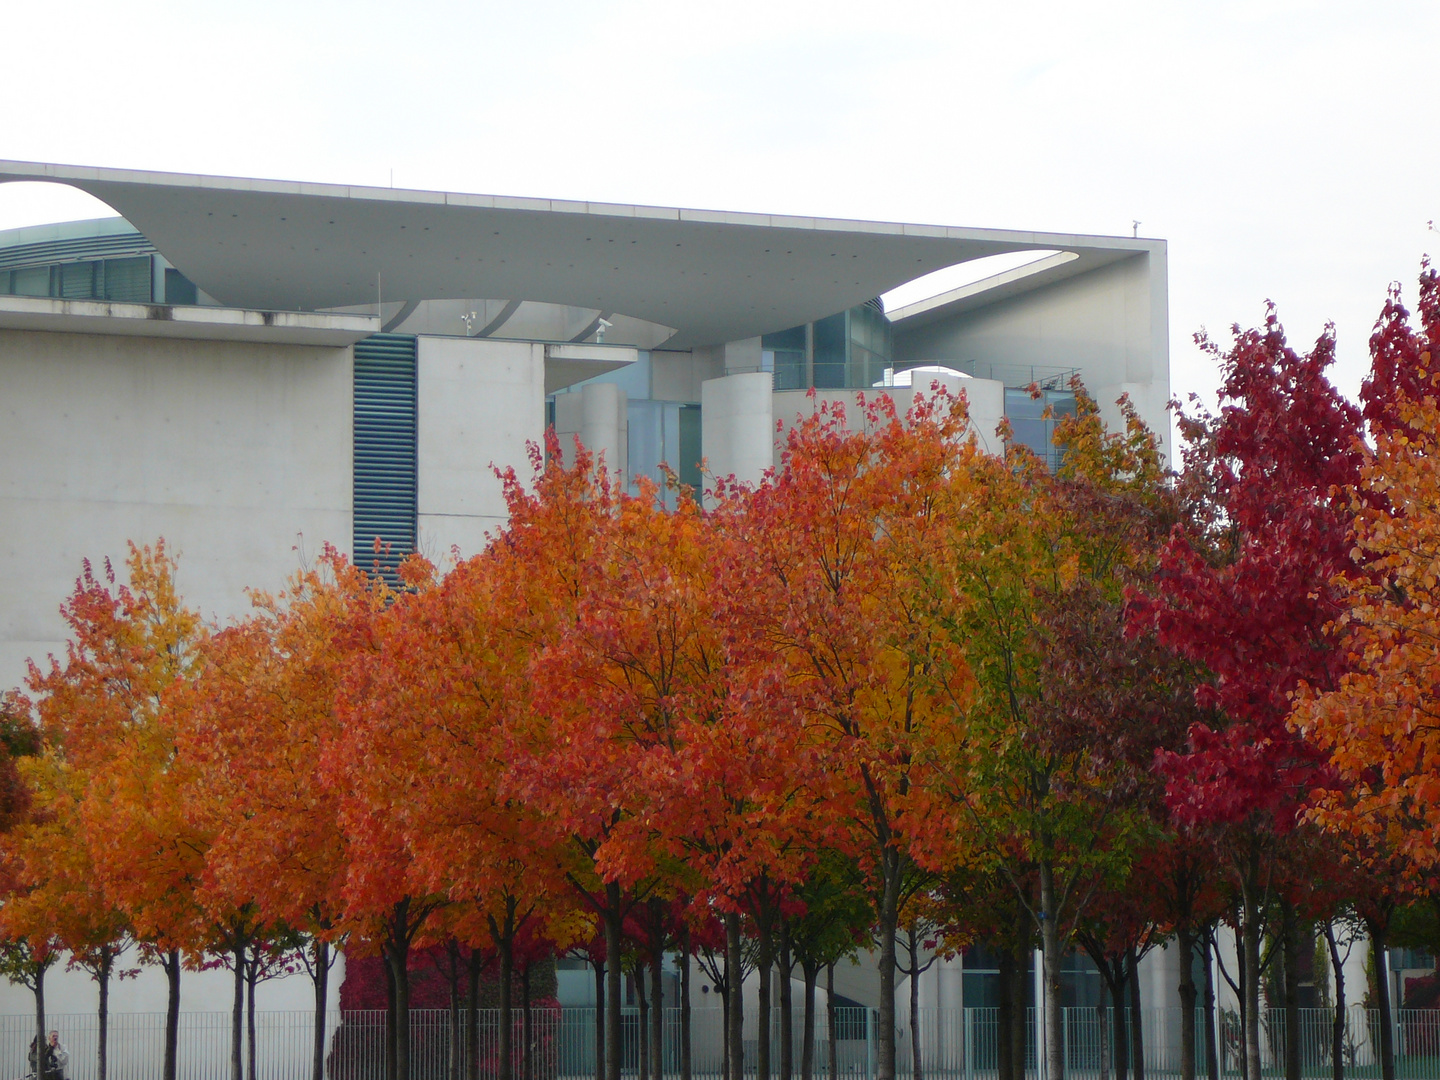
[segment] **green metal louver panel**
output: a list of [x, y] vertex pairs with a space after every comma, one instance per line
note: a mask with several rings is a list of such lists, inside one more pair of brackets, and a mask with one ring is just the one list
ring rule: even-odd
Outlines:
[[126, 255], [154, 253], [155, 249], [148, 239], [138, 232], [73, 238], [23, 244], [0, 248], [0, 269], [84, 259], [100, 259]]
[[[353, 550], [355, 564], [368, 571], [377, 568], [395, 585], [395, 570], [404, 558], [415, 551], [417, 524], [417, 342], [413, 335], [375, 334], [354, 345], [354, 512]], [[382, 552], [375, 553], [376, 538], [382, 543]]]

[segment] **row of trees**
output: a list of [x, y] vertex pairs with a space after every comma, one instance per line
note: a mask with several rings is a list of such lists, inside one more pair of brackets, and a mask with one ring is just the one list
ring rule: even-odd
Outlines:
[[[1228, 924], [1237, 932], [1246, 1076], [1260, 1080], [1261, 979], [1277, 956], [1293, 1022], [1303, 926], [1322, 925], [1341, 976], [1335, 919], [1351, 912], [1382, 948], [1397, 912], [1434, 896], [1440, 755], [1433, 713], [1440, 417], [1430, 356], [1440, 328], [1440, 287], [1426, 271], [1417, 328], [1395, 293], [1378, 323], [1360, 409], [1329, 384], [1330, 332], [1306, 355], [1290, 349], [1274, 316], [1213, 353], [1223, 372], [1219, 411], [1184, 413], [1184, 471], [1167, 475], [1152, 435], [1123, 400], [1121, 429], [1108, 431], [1083, 389], [1055, 435], [1065, 454], [1054, 474], [1021, 447], [994, 458], [967, 437], [966, 403], [936, 392], [900, 418], [883, 395], [852, 414], [826, 403], [789, 433], [783, 466], [754, 489], [717, 480], [709, 509], [686, 497], [668, 512], [649, 485], [627, 495], [581, 447], [566, 467], [553, 437], [528, 483], [503, 475], [510, 519], [482, 553], [443, 570], [413, 557], [396, 581], [365, 573], [332, 550], [242, 620], [211, 627], [182, 602], [165, 545], [132, 549], [125, 579], [87, 567], [62, 610], [72, 632], [65, 656], [31, 667], [27, 696], [8, 696], [0, 922], [43, 1011], [43, 970], [64, 952], [106, 987], [127, 943], [164, 969], [172, 993], [164, 1075], [173, 1080], [181, 970], [225, 958], [235, 974], [235, 1076], [239, 1078], [243, 995], [285, 954], [301, 958], [316, 984], [315, 1078], [324, 1075], [323, 1011], [334, 950], [383, 956], [391, 1005], [388, 1076], [407, 1080], [411, 952], [442, 945], [474, 989], [487, 966], [499, 981], [499, 1078], [513, 1076], [510, 1011], [517, 953], [582, 951], [603, 975], [598, 1080], [620, 1078], [622, 971], [649, 985], [649, 1060], [660, 1075], [661, 956], [679, 954], [686, 1016], [692, 956], [724, 994], [728, 1077], [743, 1070], [741, 971], [758, 967], [762, 1011], [777, 967], [786, 1023], [791, 972], [805, 985], [801, 1075], [812, 1078], [817, 979], [862, 939], [876, 944], [881, 982], [877, 1076], [894, 1080], [896, 971], [919, 973], [926, 940], [952, 950], [983, 939], [1001, 952], [1002, 1078], [1022, 1075], [1025, 955], [1040, 944], [1047, 1032], [1061, 1032], [1061, 962], [1082, 946], [1096, 960], [1120, 1015], [1142, 952], [1170, 936], [1187, 959]], [[1190, 962], [1180, 964], [1185, 1076], [1194, 1076], [1198, 990]], [[1048, 1076], [1063, 1080], [1064, 1046], [1046, 1041]], [[759, 1025], [761, 1077], [773, 1074], [768, 1024]], [[1287, 1039], [1287, 1076], [1299, 1077], [1299, 1039]], [[778, 1046], [781, 1077], [792, 1073], [788, 1030]], [[1336, 981], [1337, 1040], [1343, 1035], [1344, 981]]]

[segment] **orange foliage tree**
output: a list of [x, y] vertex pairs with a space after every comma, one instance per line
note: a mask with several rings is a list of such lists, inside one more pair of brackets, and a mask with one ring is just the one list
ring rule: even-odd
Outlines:
[[368, 580], [337, 553], [327, 548], [318, 567], [296, 575], [281, 595], [255, 594], [252, 616], [210, 637], [204, 645], [206, 662], [190, 699], [187, 721], [180, 735], [180, 750], [193, 768], [188, 797], [192, 813], [209, 822], [211, 833], [201, 890], [219, 897], [248, 898], [265, 927], [294, 929], [310, 939], [306, 966], [313, 981], [316, 1017], [312, 1075], [320, 1080], [324, 1070], [325, 1016], [333, 945], [343, 938], [342, 889], [347, 871], [348, 845], [339, 825], [337, 795], [322, 773], [322, 761], [344, 734], [334, 701], [347, 658], [344, 635], [351, 619], [370, 610], [371, 598]]
[[732, 624], [757, 635], [769, 649], [834, 782], [826, 794], [826, 812], [838, 846], [855, 854], [867, 874], [880, 954], [880, 1012], [877, 1075], [885, 1080], [895, 1077], [895, 941], [912, 840], [933, 828], [926, 812], [927, 770], [938, 746], [951, 739], [950, 703], [965, 696], [970, 677], [961, 652], [916, 600], [926, 555], [941, 525], [935, 493], [963, 454], [978, 452], [961, 438], [967, 421], [963, 403], [943, 396], [919, 401], [902, 423], [889, 397], [864, 403], [853, 424], [841, 405], [822, 402], [814, 415], [790, 430], [781, 468], [748, 497], [744, 520], [734, 525], [744, 558], [731, 580], [735, 592], [748, 594], [748, 612]]
[[165, 1080], [174, 1080], [182, 950], [196, 955], [207, 943], [207, 920], [195, 892], [205, 844], [184, 812], [175, 753], [175, 722], [168, 703], [176, 687], [193, 677], [202, 626], [197, 614], [185, 607], [174, 585], [175, 563], [161, 541], [153, 548], [130, 547], [127, 584], [118, 584], [108, 561], [102, 579], [87, 565], [61, 612], [72, 632], [64, 662], [52, 657], [46, 670], [32, 663], [28, 679], [46, 740], [59, 760], [85, 782], [75, 787], [76, 819], [106, 902], [121, 911], [139, 943], [163, 965], [169, 987], [163, 1072]]

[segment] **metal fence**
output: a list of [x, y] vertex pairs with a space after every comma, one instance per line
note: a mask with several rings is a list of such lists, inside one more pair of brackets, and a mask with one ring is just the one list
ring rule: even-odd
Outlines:
[[[997, 1075], [1000, 1023], [995, 1009], [929, 1009], [916, 1012], [913, 1037], [909, 1014], [902, 1010], [895, 1033], [900, 1077], [917, 1077], [912, 1047], [918, 1038], [921, 1080], [989, 1080]], [[518, 1009], [513, 1023], [514, 1080], [588, 1080], [596, 1076], [595, 1010], [591, 1009], [534, 1010], [528, 1031]], [[384, 1080], [386, 1029], [383, 1011], [330, 1012], [325, 1019], [326, 1069], [328, 1080]], [[826, 1080], [832, 1047], [840, 1080], [869, 1080], [875, 1075], [880, 1033], [877, 1009], [837, 1009], [833, 1033], [821, 1008], [815, 1020], [814, 1079]], [[315, 1017], [304, 1012], [261, 1012], [255, 1016], [256, 1080], [310, 1080]], [[412, 1080], [460, 1080], [470, 1041], [462, 1012], [456, 1025], [446, 1010], [415, 1010], [410, 1021]], [[110, 1017], [109, 1080], [158, 1080], [163, 1056], [165, 1015], [118, 1013]], [[230, 1080], [231, 1018], [230, 1013], [182, 1013], [177, 1058], [179, 1080]], [[1062, 1020], [1067, 1076], [1087, 1080], [1115, 1077], [1114, 1016], [1107, 1010], [1067, 1009]], [[1401, 1010], [1393, 1015], [1393, 1037], [1400, 1080], [1440, 1080], [1440, 1010]], [[1124, 1045], [1133, 1049], [1138, 1019], [1147, 1080], [1180, 1075], [1180, 1009], [1154, 1009], [1123, 1017]], [[1346, 1016], [1341, 1052], [1346, 1076], [1361, 1080], [1379, 1076], [1379, 1013], [1355, 1007]], [[47, 1016], [47, 1028], [57, 1029], [69, 1054], [67, 1080], [97, 1080], [98, 1024], [93, 1013]], [[708, 1008], [694, 1010], [690, 1029], [694, 1080], [719, 1080], [724, 1064], [723, 1012]], [[1332, 1010], [1302, 1010], [1298, 1035], [1303, 1076], [1332, 1077]], [[35, 1029], [31, 1015], [0, 1016], [0, 1080], [23, 1077], [29, 1070], [28, 1051]], [[658, 1076], [636, 1010], [622, 1011], [621, 1071], [626, 1077]], [[1283, 1011], [1270, 1010], [1261, 1025], [1263, 1077], [1284, 1076], [1286, 1034]], [[1221, 1011], [1214, 1032], [1221, 1077], [1239, 1078], [1242, 1052], [1237, 1015]], [[493, 1080], [498, 1076], [498, 1012], [484, 1009], [475, 1034], [479, 1078]], [[665, 1009], [661, 1075], [679, 1078], [680, 1010]], [[1041, 1048], [1046, 1041], [1034, 1009], [1029, 1011], [1025, 1050], [1027, 1078], [1045, 1080]], [[758, 1020], [752, 1011], [744, 1018], [744, 1074], [758, 1078]], [[1206, 1017], [1197, 1013], [1196, 1074], [1205, 1077]], [[794, 1080], [800, 1080], [802, 1017], [797, 1009], [792, 1022]], [[773, 1009], [771, 1072], [779, 1076], [781, 1015]]]

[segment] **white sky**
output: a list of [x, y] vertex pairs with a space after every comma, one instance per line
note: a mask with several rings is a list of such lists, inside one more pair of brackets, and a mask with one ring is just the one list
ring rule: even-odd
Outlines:
[[[1340, 385], [1353, 393], [1364, 369], [1366, 337], [1391, 279], [1413, 285], [1422, 253], [1440, 249], [1426, 221], [1440, 216], [1435, 60], [1440, 3], [1267, 0], [1114, 3], [964, 2], [607, 1], [398, 2], [72, 0], [65, 4], [8, 4], [3, 15], [7, 106], [0, 118], [0, 156], [25, 160], [370, 184], [397, 186], [978, 226], [1130, 235], [1131, 228], [1169, 240], [1173, 389], [1210, 390], [1215, 373], [1189, 342], [1195, 329], [1257, 323], [1272, 297], [1295, 342], [1310, 342], [1329, 318], [1340, 328]], [[0, 184], [0, 228], [94, 215], [83, 198]]]

